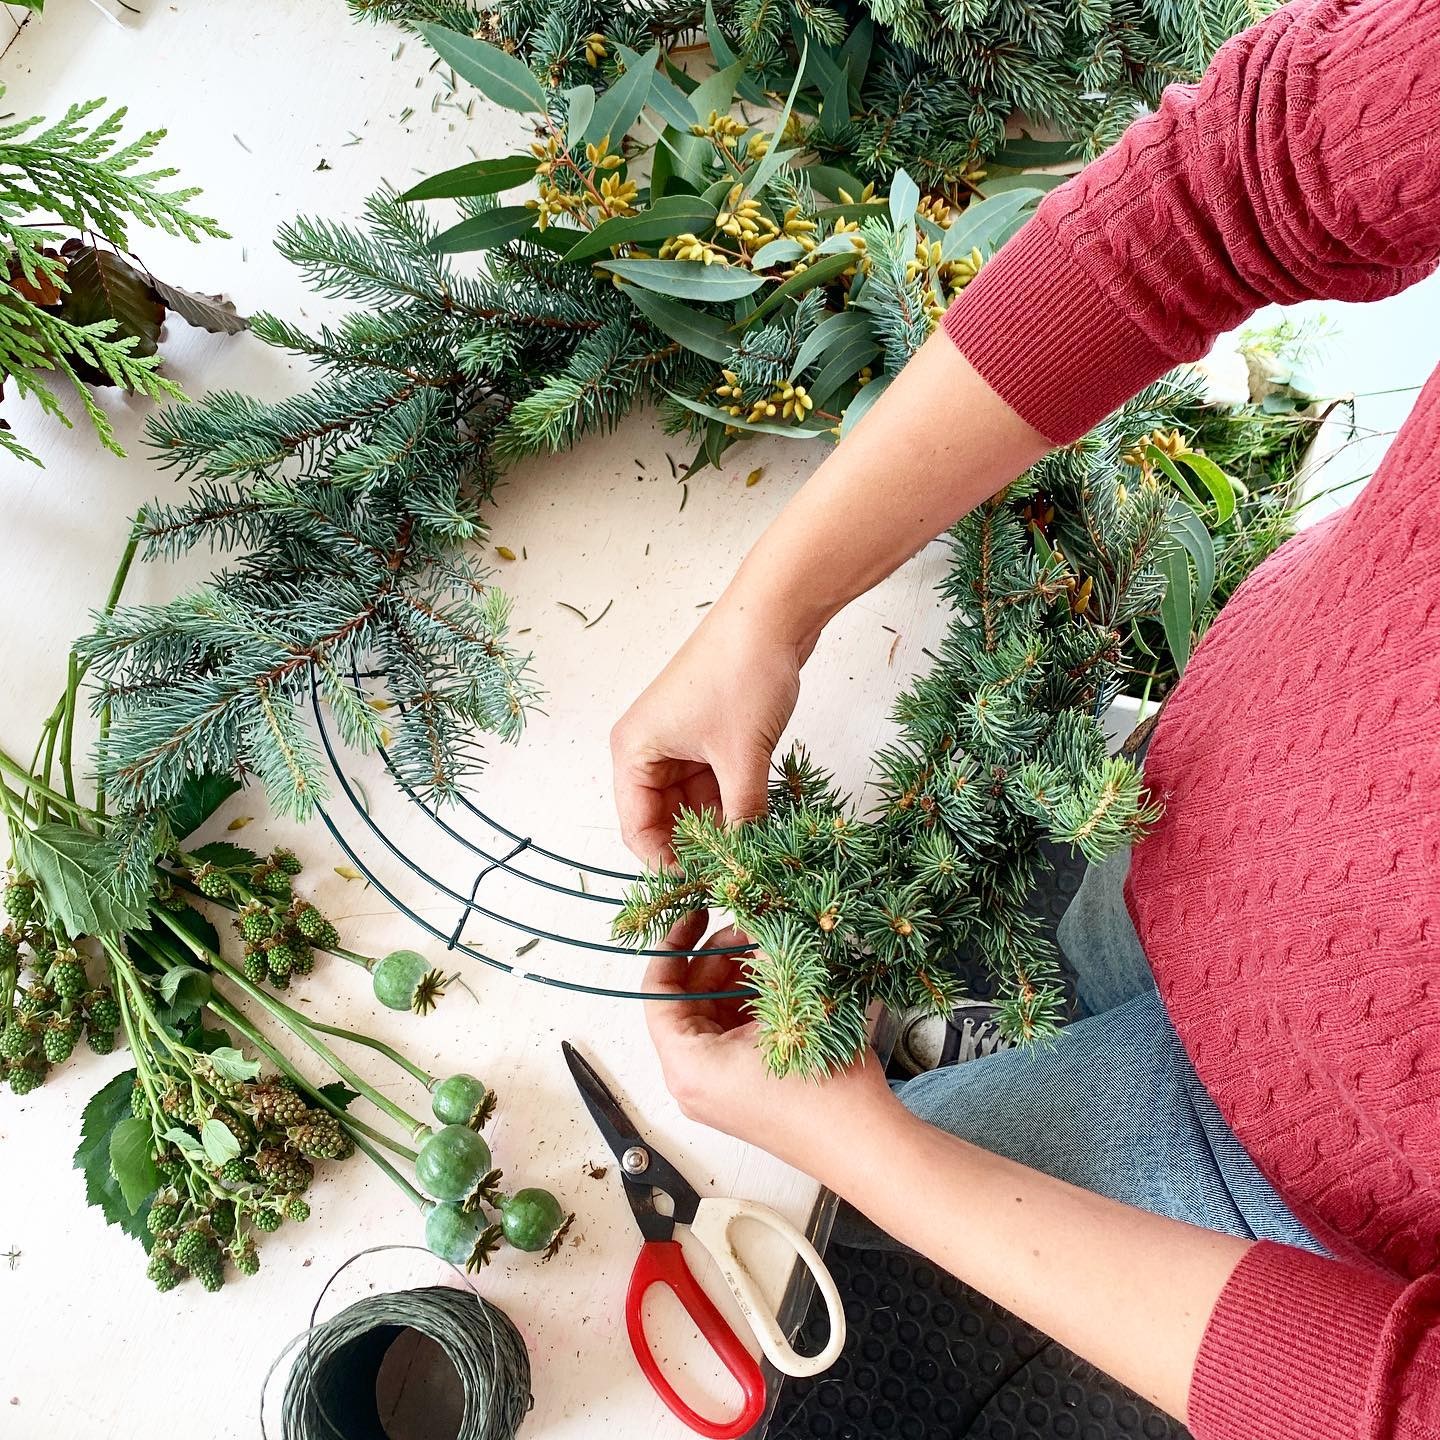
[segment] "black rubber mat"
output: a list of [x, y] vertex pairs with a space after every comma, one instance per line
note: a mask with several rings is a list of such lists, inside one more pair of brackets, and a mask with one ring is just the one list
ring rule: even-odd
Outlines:
[[[826, 1260], [846, 1305], [847, 1341], [841, 1357], [827, 1373], [811, 1380], [785, 1380], [766, 1440], [1084, 1440], [1185, 1440], [1189, 1433], [1174, 1420], [976, 1292], [912, 1253], [862, 1250], [832, 1244]], [[808, 1317], [796, 1346], [807, 1354], [822, 1347], [828, 1326], [822, 1306]]]

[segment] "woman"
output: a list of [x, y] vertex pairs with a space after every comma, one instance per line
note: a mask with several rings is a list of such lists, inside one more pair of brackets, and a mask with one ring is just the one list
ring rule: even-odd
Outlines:
[[[1144, 844], [1088, 880], [1061, 936], [1088, 983], [1091, 1014], [1038, 1055], [1003, 1054], [928, 1075], [892, 1094], [872, 1056], [820, 1084], [767, 1076], [744, 1018], [681, 1002], [652, 1004], [649, 1024], [671, 1089], [687, 1115], [762, 1146], [815, 1176], [883, 1228], [1190, 1424], [1200, 1440], [1440, 1437], [1440, 524], [1440, 381], [1433, 377], [1380, 469], [1350, 509], [1285, 545], [1235, 596], [1196, 654], [1157, 727], [1145, 769], [1167, 812]], [[973, 506], [1266, 302], [1389, 296], [1431, 271], [1440, 256], [1440, 0], [1297, 0], [1222, 49], [1199, 87], [1174, 87], [1115, 149], [1054, 193], [946, 314], [944, 325], [762, 536], [702, 625], [614, 730], [616, 796], [628, 844], [648, 860], [665, 856], [676, 809], [711, 804], [735, 821], [763, 810], [768, 759], [795, 705], [801, 668], [826, 621]], [[652, 966], [651, 987], [713, 989], [715, 965], [665, 958]], [[693, 948], [704, 917], [693, 917], [672, 943]]]

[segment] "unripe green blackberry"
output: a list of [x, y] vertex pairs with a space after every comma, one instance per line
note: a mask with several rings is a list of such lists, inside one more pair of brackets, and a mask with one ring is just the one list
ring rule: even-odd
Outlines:
[[213, 1293], [219, 1291], [224, 1285], [224, 1268], [223, 1259], [218, 1256], [208, 1257], [197, 1267], [192, 1269], [192, 1273], [207, 1292]]
[[219, 1201], [212, 1206], [208, 1213], [209, 1222], [216, 1235], [222, 1240], [229, 1240], [234, 1236], [236, 1225], [235, 1206], [229, 1202]]
[[52, 965], [49, 974], [49, 982], [61, 1000], [74, 1002], [79, 1000], [88, 988], [88, 978], [83, 965], [71, 951]]
[[308, 1160], [291, 1149], [272, 1146], [265, 1146], [255, 1155], [255, 1165], [265, 1183], [271, 1189], [289, 1194], [298, 1194], [307, 1189], [313, 1177], [313, 1169]]
[[308, 939], [315, 939], [325, 922], [324, 916], [311, 902], [298, 900], [292, 905], [290, 914], [295, 928], [300, 935]]
[[195, 1068], [198, 1075], [212, 1089], [225, 1098], [234, 1100], [244, 1098], [248, 1088], [244, 1082], [232, 1079], [219, 1073], [208, 1058], [201, 1058], [196, 1064]]
[[129, 1098], [130, 1112], [135, 1119], [143, 1119], [148, 1111], [148, 1098], [141, 1083], [137, 1078], [132, 1087]]
[[0, 1033], [0, 1059], [17, 1061], [31, 1054], [37, 1048], [41, 1029], [31, 1021], [13, 1020]]
[[265, 948], [265, 957], [267, 968], [272, 978], [278, 981], [289, 977], [295, 966], [295, 953], [291, 947], [281, 942]]
[[296, 1195], [288, 1198], [284, 1203], [284, 1211], [286, 1218], [297, 1223], [302, 1223], [309, 1219], [311, 1214], [311, 1206], [300, 1196]]
[[256, 868], [251, 874], [251, 885], [258, 891], [275, 896], [288, 898], [291, 893], [291, 878], [285, 871], [268, 862]]
[[340, 1159], [344, 1150], [346, 1137], [339, 1123], [329, 1114], [314, 1114], [305, 1122], [290, 1128], [287, 1132], [288, 1140], [305, 1156], [322, 1159]]
[[29, 1094], [43, 1083], [48, 1070], [43, 1062], [33, 1058], [8, 1062], [6, 1077], [14, 1094], [18, 1097]]
[[295, 954], [294, 975], [302, 977], [311, 974], [314, 968], [314, 956], [309, 946], [302, 943], [298, 945], [292, 945]]
[[218, 899], [227, 895], [230, 890], [230, 882], [224, 873], [211, 864], [207, 862], [193, 872], [193, 881], [202, 894], [209, 898]]
[[28, 876], [16, 875], [10, 879], [5, 891], [3, 901], [4, 910], [11, 919], [22, 924], [30, 916], [34, 902], [34, 885]]
[[340, 941], [340, 935], [334, 924], [330, 920], [325, 919], [319, 933], [312, 937], [314, 944], [319, 948], [329, 950], [337, 946]]
[[20, 947], [20, 936], [13, 926], [7, 925], [0, 932], [0, 966], [18, 958]]
[[50, 990], [42, 984], [36, 983], [19, 993], [15, 1008], [17, 1013], [24, 1018], [36, 1018], [46, 1013], [52, 1004], [54, 997]]
[[157, 1235], [164, 1231], [173, 1229], [180, 1219], [180, 1207], [176, 1204], [157, 1200], [151, 1207], [146, 1222], [150, 1234]]
[[176, 1267], [168, 1257], [156, 1254], [151, 1256], [146, 1271], [147, 1276], [161, 1293], [167, 1292], [179, 1284], [183, 1277], [183, 1272]]
[[97, 1030], [92, 1026], [87, 1028], [86, 1039], [89, 1047], [93, 1053], [103, 1056], [113, 1053], [116, 1043], [116, 1034], [114, 1030], [107, 1031]]
[[295, 853], [290, 849], [282, 847], [276, 849], [269, 858], [271, 864], [289, 877], [300, 874], [303, 869], [303, 864]]
[[240, 1156], [227, 1161], [221, 1169], [220, 1176], [223, 1183], [233, 1186], [239, 1186], [249, 1183], [251, 1173], [249, 1163], [244, 1156]]
[[64, 1063], [72, 1055], [79, 1037], [79, 1026], [73, 1019], [57, 1017], [44, 1029], [42, 1040], [42, 1050], [46, 1060], [55, 1065]]
[[254, 1116], [263, 1123], [281, 1128], [302, 1123], [309, 1115], [309, 1109], [305, 1102], [294, 1090], [277, 1083], [260, 1083], [250, 1087], [248, 1106]]
[[277, 1211], [267, 1208], [256, 1210], [253, 1216], [254, 1227], [263, 1233], [272, 1233], [280, 1228], [282, 1217]]
[[259, 1259], [253, 1240], [248, 1236], [239, 1245], [231, 1247], [229, 1254], [232, 1262], [239, 1273], [246, 1276], [254, 1276], [260, 1267]]
[[172, 1156], [160, 1156], [156, 1158], [157, 1169], [168, 1185], [179, 1186], [184, 1182], [188, 1171], [188, 1167], [185, 1162]]
[[269, 910], [257, 903], [251, 901], [240, 913], [236, 923], [244, 939], [252, 943], [257, 943], [269, 937], [275, 929], [275, 922]]
[[103, 987], [92, 994], [87, 1010], [87, 1019], [96, 1030], [113, 1032], [120, 1026], [122, 1017], [118, 1004], [108, 988]]
[[264, 953], [257, 946], [247, 945], [242, 962], [242, 972], [246, 980], [253, 985], [261, 984], [268, 978], [268, 970]]
[[175, 1243], [174, 1254], [176, 1262], [193, 1271], [215, 1253], [216, 1247], [213, 1237], [208, 1231], [197, 1227], [186, 1228]]

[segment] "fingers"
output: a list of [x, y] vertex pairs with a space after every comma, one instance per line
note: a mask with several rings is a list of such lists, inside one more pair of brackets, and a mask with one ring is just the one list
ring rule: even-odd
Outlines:
[[731, 824], [764, 816], [768, 806], [767, 784], [769, 765], [769, 755], [749, 752], [739, 757], [712, 760], [712, 765], [719, 784], [721, 807], [725, 821]]
[[[697, 948], [708, 918], [707, 911], [699, 910], [688, 914], [674, 925], [661, 943], [665, 952], [651, 957], [645, 973], [643, 984], [645, 990], [667, 993], [684, 993], [691, 988], [686, 982], [690, 963], [687, 953]], [[647, 1014], [653, 1009], [672, 1010], [684, 1007], [674, 1002], [648, 1002]]]

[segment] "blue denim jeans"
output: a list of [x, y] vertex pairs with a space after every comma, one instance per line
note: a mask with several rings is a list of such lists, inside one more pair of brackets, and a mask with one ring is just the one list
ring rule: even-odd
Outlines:
[[[924, 1074], [897, 1088], [906, 1108], [945, 1131], [1078, 1186], [1155, 1213], [1245, 1238], [1264, 1238], [1324, 1253], [1250, 1159], [1196, 1075], [1163, 1006], [1121, 893], [1129, 864], [1128, 851], [1090, 869], [1059, 927], [1060, 944], [1076, 972], [1084, 1017], [1066, 1026], [1053, 1041], [1026, 1049], [1008, 1050]], [[886, 1244], [886, 1239], [849, 1211], [837, 1225], [836, 1239], [855, 1245]]]

